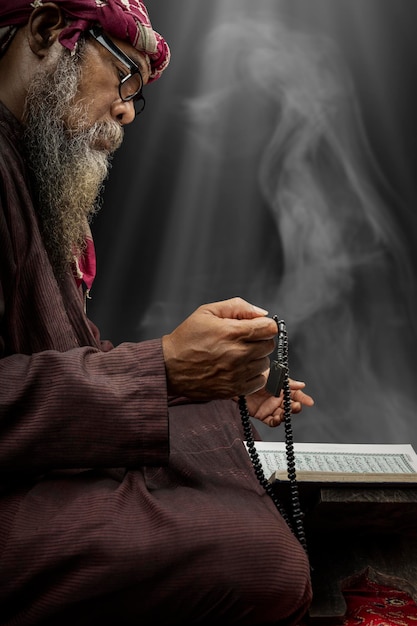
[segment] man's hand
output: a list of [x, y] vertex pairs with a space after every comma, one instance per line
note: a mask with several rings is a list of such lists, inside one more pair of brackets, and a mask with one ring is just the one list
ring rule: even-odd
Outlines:
[[[253, 417], [272, 427], [278, 426], [284, 420], [283, 396], [283, 392], [277, 397], [273, 396], [263, 388], [246, 398], [249, 414]], [[314, 398], [303, 392], [306, 383], [290, 379], [291, 413], [299, 413], [303, 407], [310, 407], [314, 405]]]
[[168, 390], [170, 394], [183, 395], [193, 399], [206, 400], [217, 398], [231, 398], [235, 396], [251, 394], [264, 387], [269, 366], [269, 355], [273, 350], [277, 329], [275, 321], [267, 317], [267, 312], [239, 298], [233, 299], [201, 306], [171, 333], [162, 337], [162, 342], [167, 374]]

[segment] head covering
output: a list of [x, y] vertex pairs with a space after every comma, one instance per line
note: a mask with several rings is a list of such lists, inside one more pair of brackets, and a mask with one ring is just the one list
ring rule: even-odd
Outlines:
[[[129, 41], [134, 47], [148, 55], [151, 66], [150, 82], [157, 79], [168, 65], [170, 58], [170, 53], [168, 45], [160, 34], [153, 30], [147, 10], [143, 2], [139, 0], [52, 0], [64, 12], [68, 19], [68, 26], [64, 28], [59, 37], [60, 42], [63, 46], [71, 51], [75, 51], [77, 42], [82, 32], [86, 30], [94, 23], [99, 23], [107, 34], [119, 39]], [[36, 8], [42, 7], [44, 0], [1, 0], [0, 9], [0, 55], [7, 47], [18, 27], [27, 23], [32, 12]]]

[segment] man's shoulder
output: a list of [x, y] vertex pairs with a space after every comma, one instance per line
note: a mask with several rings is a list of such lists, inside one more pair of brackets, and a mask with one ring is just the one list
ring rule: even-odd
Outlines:
[[9, 148], [15, 152], [19, 149], [21, 137], [22, 127], [20, 123], [0, 100], [0, 149], [2, 153]]
[[19, 123], [3, 104], [0, 101], [0, 172], [3, 179], [7, 176], [11, 176], [13, 171], [22, 171], [23, 161], [21, 151], [21, 127]]

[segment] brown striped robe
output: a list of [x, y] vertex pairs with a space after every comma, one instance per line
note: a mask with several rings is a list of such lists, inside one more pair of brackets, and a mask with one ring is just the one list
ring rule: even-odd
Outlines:
[[71, 275], [59, 288], [43, 246], [31, 198], [27, 174], [19, 149], [19, 124], [0, 103], [0, 625], [103, 626], [150, 624], [211, 624], [220, 619], [229, 624], [296, 623], [308, 607], [311, 595], [308, 562], [303, 550], [257, 481], [243, 445], [239, 416], [234, 401], [193, 404], [168, 400], [161, 342], [124, 343], [116, 347], [101, 341], [96, 328], [84, 316], [82, 295]]

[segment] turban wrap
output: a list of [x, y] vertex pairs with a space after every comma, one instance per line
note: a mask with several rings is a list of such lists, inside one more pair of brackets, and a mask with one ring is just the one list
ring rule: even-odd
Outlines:
[[[99, 23], [105, 32], [114, 37], [130, 42], [134, 47], [148, 55], [151, 67], [150, 82], [157, 79], [169, 63], [170, 55], [169, 47], [162, 36], [153, 30], [146, 7], [140, 0], [51, 0], [61, 8], [68, 20], [68, 24], [60, 34], [59, 41], [66, 48], [73, 52], [81, 33], [86, 30], [94, 23]], [[43, 0], [1, 0], [0, 9], [0, 55], [7, 47], [18, 27], [27, 23], [33, 10], [43, 5]]]

